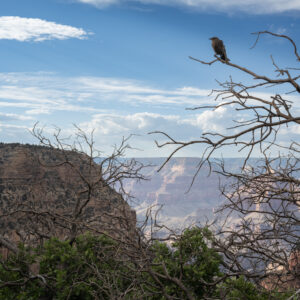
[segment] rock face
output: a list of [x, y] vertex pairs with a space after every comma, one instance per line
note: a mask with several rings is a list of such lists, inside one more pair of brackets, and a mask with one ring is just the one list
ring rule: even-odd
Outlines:
[[261, 283], [264, 288], [271, 291], [277, 289], [280, 291], [286, 291], [291, 289], [296, 290], [300, 288], [300, 244], [298, 247], [292, 251], [289, 257], [288, 262], [288, 266], [284, 267], [283, 266], [279, 267], [273, 266], [267, 270], [267, 276], [263, 279]]
[[[225, 202], [225, 197], [221, 195], [220, 186], [232, 183], [232, 181], [213, 172], [208, 177], [209, 171], [209, 167], [207, 164], [203, 166], [189, 191], [189, 187], [197, 170], [200, 158], [175, 157], [170, 159], [170, 161], [157, 173], [158, 168], [162, 165], [165, 160], [164, 158], [139, 158], [138, 160], [144, 164], [154, 166], [145, 169], [145, 175], [150, 177], [150, 180], [138, 182], [134, 181], [128, 182], [126, 188], [137, 200], [132, 204], [137, 213], [138, 219], [143, 219], [145, 215], [145, 211], [151, 206], [163, 206], [160, 212], [160, 218], [161, 222], [169, 227], [182, 229], [195, 223], [205, 223], [207, 219], [212, 220], [215, 216], [214, 211]], [[243, 165], [243, 158], [225, 158], [224, 161], [227, 171], [238, 172]], [[271, 208], [262, 205], [256, 209], [272, 211], [282, 203], [273, 199]], [[229, 220], [234, 227], [241, 220], [238, 213], [232, 213]], [[254, 158], [247, 160], [249, 164], [254, 166], [258, 164], [259, 159]], [[217, 164], [212, 164], [212, 171], [219, 170]], [[248, 216], [254, 218], [254, 214], [250, 215]]]
[[105, 184], [101, 177], [101, 171], [98, 165], [91, 164], [87, 156], [75, 152], [58, 150], [46, 147], [16, 144], [0, 144], [0, 234], [8, 239], [21, 240], [27, 243], [34, 243], [51, 236], [62, 238], [72, 238], [79, 234], [88, 230], [92, 230], [97, 233], [104, 232], [114, 236], [122, 237], [133, 233], [136, 225], [135, 211], [131, 209], [122, 196]]
[[126, 188], [137, 200], [132, 204], [137, 213], [138, 219], [142, 220], [148, 207], [153, 206], [163, 206], [159, 215], [161, 222], [171, 228], [181, 229], [198, 222], [203, 223], [208, 219], [214, 218], [214, 209], [218, 207], [223, 200], [220, 195], [219, 186], [219, 177], [215, 172], [208, 176], [209, 171], [209, 167], [205, 165], [198, 175], [193, 185], [189, 191], [189, 189], [197, 168], [199, 162], [199, 158], [172, 158], [159, 173], [157, 171], [164, 161], [164, 158], [143, 158], [138, 160], [145, 165], [153, 164], [153, 167], [149, 167], [145, 169], [145, 175], [149, 176], [151, 180], [139, 182], [132, 181], [128, 182]]

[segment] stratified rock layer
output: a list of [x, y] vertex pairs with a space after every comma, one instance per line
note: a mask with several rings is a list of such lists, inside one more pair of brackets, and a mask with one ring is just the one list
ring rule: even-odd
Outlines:
[[118, 193], [105, 184], [101, 177], [101, 171], [98, 165], [91, 164], [87, 156], [75, 152], [58, 150], [46, 147], [16, 144], [0, 144], [0, 234], [11, 240], [21, 240], [27, 243], [35, 243], [51, 236], [62, 238], [70, 238], [88, 230], [98, 233], [104, 232], [115, 237], [121, 238], [134, 233], [136, 222], [135, 213]]

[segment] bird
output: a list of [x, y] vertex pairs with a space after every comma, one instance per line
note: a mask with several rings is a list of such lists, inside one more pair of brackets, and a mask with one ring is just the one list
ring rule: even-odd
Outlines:
[[214, 50], [216, 55], [220, 55], [220, 58], [225, 61], [226, 61], [230, 60], [227, 57], [226, 50], [223, 41], [216, 37], [211, 37], [210, 39], [212, 42], [212, 47]]

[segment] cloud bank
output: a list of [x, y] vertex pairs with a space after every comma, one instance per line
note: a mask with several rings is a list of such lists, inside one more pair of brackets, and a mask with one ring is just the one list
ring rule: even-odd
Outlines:
[[169, 6], [180, 6], [195, 9], [204, 10], [223, 11], [227, 12], [242, 11], [247, 13], [256, 14], [261, 14], [280, 13], [288, 11], [296, 10], [300, 10], [300, 2], [297, 0], [263, 0], [265, 1], [257, 0], [246, 0], [242, 1], [238, 0], [167, 0], [169, 1], [161, 0], [140, 0], [136, 1], [126, 0], [76, 0], [79, 2], [93, 5], [100, 8], [106, 7], [110, 5], [116, 4], [120, 4], [125, 2], [130, 3], [134, 3], [138, 2], [142, 4], [153, 4]]
[[[232, 110], [228, 107], [224, 107], [214, 110], [202, 110], [188, 111], [184, 108], [205, 105], [211, 105], [214, 96], [208, 96], [211, 91], [194, 87], [158, 88], [140, 81], [118, 78], [92, 77], [64, 77], [51, 73], [36, 72], [38, 73], [0, 73], [0, 130], [2, 142], [38, 142], [30, 136], [29, 131], [38, 120], [42, 126], [55, 124], [68, 135], [74, 133], [72, 124], [76, 124], [86, 132], [94, 131], [97, 147], [106, 153], [110, 153], [112, 145], [119, 144], [122, 137], [133, 135], [132, 146], [144, 151], [132, 150], [127, 156], [167, 156], [172, 148], [159, 149], [155, 146], [154, 139], [163, 142], [165, 138], [159, 135], [149, 135], [148, 132], [159, 131], [164, 131], [174, 138], [183, 141], [198, 139], [202, 132], [215, 131], [221, 133], [228, 132], [227, 128], [232, 126]], [[202, 150], [199, 145], [179, 153], [180, 156], [199, 156]], [[300, 113], [300, 96], [288, 95], [287, 100], [293, 101], [296, 111]], [[298, 140], [300, 132], [296, 128], [286, 134], [286, 138]], [[234, 117], [238, 121], [251, 118], [244, 112], [235, 112]], [[270, 94], [260, 93], [256, 95], [270, 99]], [[231, 149], [227, 156], [235, 156]]]
[[16, 40], [21, 42], [30, 41], [35, 41], [35, 42], [53, 39], [57, 39], [62, 40], [72, 38], [82, 39], [87, 37], [88, 33], [82, 29], [78, 28], [72, 26], [59, 24], [36, 18], [24, 18], [16, 16], [2, 16], [0, 19], [0, 39]]
[[[134, 137], [132, 145], [145, 151], [136, 151], [131, 153], [132, 156], [156, 156], [167, 155], [167, 149], [158, 152], [153, 139], [158, 137], [150, 136], [147, 132], [164, 129], [175, 137], [186, 139], [192, 136], [197, 136], [202, 129], [207, 118], [199, 121], [194, 113], [186, 111], [186, 107], [210, 103], [211, 99], [208, 95], [211, 91], [192, 87], [180, 87], [172, 89], [157, 88], [140, 81], [118, 78], [90, 77], [61, 77], [56, 74], [39, 72], [35, 73], [0, 73], [0, 129], [2, 140], [6, 142], [36, 142], [28, 133], [28, 129], [32, 128], [35, 122], [39, 121], [42, 125], [49, 125], [53, 124], [63, 129], [69, 134], [73, 131], [72, 124], [76, 124], [85, 131], [94, 131], [99, 148], [105, 152], [110, 152], [112, 144], [118, 144], [123, 136], [127, 137], [132, 134], [139, 135]], [[216, 116], [213, 121], [217, 122]]]

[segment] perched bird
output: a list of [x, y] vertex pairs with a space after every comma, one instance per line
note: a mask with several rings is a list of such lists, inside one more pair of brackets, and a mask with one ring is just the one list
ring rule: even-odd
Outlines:
[[228, 61], [229, 59], [227, 57], [225, 46], [224, 47], [223, 41], [216, 37], [213, 37], [209, 39], [212, 41], [212, 47], [217, 55], [220, 55], [220, 58], [225, 61]]

